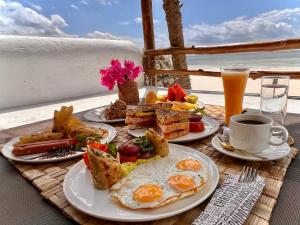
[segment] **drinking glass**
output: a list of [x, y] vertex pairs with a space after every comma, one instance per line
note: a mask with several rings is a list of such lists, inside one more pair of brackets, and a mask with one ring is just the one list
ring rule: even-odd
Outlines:
[[273, 119], [273, 125], [284, 125], [286, 116], [287, 102], [288, 98], [289, 80], [289, 76], [265, 76], [261, 78], [261, 89], [260, 108], [260, 112], [265, 115]]
[[249, 69], [245, 68], [238, 68], [232, 67], [234, 68], [225, 68], [221, 69], [221, 74], [223, 82], [224, 91], [225, 103], [225, 122], [228, 127], [229, 125], [230, 117], [233, 115], [240, 114], [242, 111], [243, 100], [245, 89], [249, 75]]

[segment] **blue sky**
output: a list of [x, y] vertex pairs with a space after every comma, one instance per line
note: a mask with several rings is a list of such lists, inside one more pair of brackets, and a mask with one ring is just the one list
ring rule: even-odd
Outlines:
[[[130, 39], [142, 46], [142, 34], [140, 4], [140, 0], [22, 0], [18, 1], [4, 0], [0, 0], [0, 34], [30, 35], [41, 36], [53, 36], [101, 38], [110, 39]], [[182, 9], [185, 40], [187, 45], [195, 44], [200, 45], [218, 44], [240, 42], [298, 37], [300, 36], [300, 0], [222, 0], [182, 0], [183, 5]], [[164, 19], [164, 12], [162, 8], [162, 0], [153, 0], [153, 8], [157, 45], [162, 46], [168, 46], [167, 29]]]

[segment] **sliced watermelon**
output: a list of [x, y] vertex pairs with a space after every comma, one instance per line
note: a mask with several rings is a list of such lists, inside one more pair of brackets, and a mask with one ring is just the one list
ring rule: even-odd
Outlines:
[[176, 90], [176, 101], [185, 102], [184, 96], [185, 97], [187, 95], [183, 88], [179, 85], [178, 84], [174, 84], [174, 86], [173, 86]]
[[177, 94], [176, 93], [176, 89], [174, 87], [170, 87], [168, 88], [168, 92], [167, 99], [170, 101], [175, 101], [176, 99]]

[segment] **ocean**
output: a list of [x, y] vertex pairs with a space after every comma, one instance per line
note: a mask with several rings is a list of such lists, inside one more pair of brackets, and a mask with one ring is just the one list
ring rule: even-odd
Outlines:
[[287, 51], [270, 52], [246, 53], [234, 53], [230, 54], [208, 55], [194, 55], [188, 56], [187, 60], [190, 68], [196, 69], [200, 68], [208, 70], [215, 70], [225, 66], [240, 65], [248, 68], [254, 70], [300, 70], [300, 50], [291, 50]]
[[[300, 71], [300, 50], [289, 50], [289, 51], [246, 53], [218, 54], [220, 55], [192, 55], [187, 57], [188, 64], [190, 69], [202, 69], [207, 70], [220, 71], [220, 67], [233, 66], [237, 66], [246, 67], [252, 70], [290, 70]], [[217, 91], [223, 91], [222, 81], [221, 78], [208, 77], [202, 76], [191, 76], [192, 85], [192, 89], [198, 90]], [[247, 83], [246, 92], [249, 93], [260, 93], [260, 79], [255, 80], [249, 79]], [[300, 96], [300, 79], [294, 80], [290, 80], [289, 87], [289, 95]]]

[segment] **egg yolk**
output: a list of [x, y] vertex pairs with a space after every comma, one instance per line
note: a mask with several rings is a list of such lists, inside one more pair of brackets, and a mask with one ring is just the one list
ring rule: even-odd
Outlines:
[[199, 161], [197, 160], [190, 159], [186, 159], [184, 160], [183, 160], [177, 163], [176, 167], [179, 169], [183, 170], [187, 170], [198, 171], [201, 167], [201, 165]]
[[154, 184], [145, 184], [136, 189], [134, 193], [133, 198], [134, 200], [139, 202], [146, 203], [153, 202], [158, 200], [162, 197], [163, 193], [163, 192], [162, 188], [158, 185]]
[[184, 192], [192, 189], [196, 186], [194, 181], [191, 177], [184, 175], [177, 175], [170, 177], [168, 180], [168, 185], [173, 189], [178, 192]]

